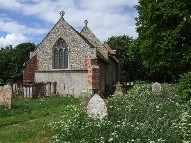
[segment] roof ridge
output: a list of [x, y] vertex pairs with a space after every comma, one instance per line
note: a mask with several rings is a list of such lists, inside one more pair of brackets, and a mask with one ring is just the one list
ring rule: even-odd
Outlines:
[[48, 36], [51, 32], [56, 26], [60, 21], [64, 21], [67, 25], [68, 23], [68, 27], [69, 26], [83, 39], [90, 47], [95, 47], [90, 43], [92, 42], [88, 42], [90, 41], [81, 34], [74, 28], [65, 20], [63, 19], [65, 18], [61, 17], [60, 18], [56, 23], [55, 25], [54, 23], [54, 25], [51, 29], [46, 35], [40, 43], [39, 45], [41, 45], [46, 38], [47, 36], [48, 38]]
[[91, 33], [93, 37], [97, 39], [96, 40], [102, 44], [104, 44], [98, 39], [100, 38], [97, 38], [95, 34], [92, 32], [88, 26], [83, 26], [85, 27], [81, 30], [80, 35], [85, 29], [89, 30], [90, 33], [91, 31], [90, 35]]
[[74, 28], [72, 27], [74, 26], [72, 26], [65, 21], [78, 35], [91, 47], [95, 47], [90, 43], [92, 42], [88, 42], [90, 41], [79, 32]]
[[46, 35], [43, 39], [38, 45], [38, 46], [42, 44], [43, 42], [48, 36], [54, 28], [54, 26], [55, 28], [57, 24], [62, 20], [63, 20], [65, 19], [61, 17], [56, 23], [55, 25], [54, 23], [54, 25], [51, 29]]
[[111, 48], [107, 42], [104, 42], [103, 46], [106, 48], [109, 53], [115, 55], [117, 53], [115, 52], [114, 52], [112, 48]]

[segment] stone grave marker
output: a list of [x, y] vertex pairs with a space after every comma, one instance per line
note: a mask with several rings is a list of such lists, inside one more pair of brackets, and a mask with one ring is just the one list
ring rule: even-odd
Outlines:
[[0, 88], [0, 104], [5, 106], [11, 108], [11, 103], [12, 93], [12, 89], [11, 85], [4, 85], [4, 86]]
[[119, 95], [123, 94], [122, 90], [122, 86], [119, 81], [118, 81], [116, 85], [115, 84], [116, 89], [115, 90], [114, 95]]
[[157, 83], [159, 82], [154, 82], [156, 83], [152, 84], [152, 91], [153, 93], [157, 93], [161, 92], [161, 84]]
[[94, 119], [100, 119], [102, 121], [103, 118], [108, 115], [107, 110], [107, 108], [104, 101], [99, 95], [95, 94], [90, 100], [88, 104], [87, 109], [88, 116], [93, 118]]

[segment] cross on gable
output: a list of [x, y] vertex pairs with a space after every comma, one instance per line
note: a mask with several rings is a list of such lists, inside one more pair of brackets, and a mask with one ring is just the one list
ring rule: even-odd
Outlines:
[[88, 23], [88, 21], [87, 20], [84, 21], [85, 25], [86, 27]]
[[61, 17], [63, 18], [65, 14], [66, 13], [62, 10], [60, 13]]

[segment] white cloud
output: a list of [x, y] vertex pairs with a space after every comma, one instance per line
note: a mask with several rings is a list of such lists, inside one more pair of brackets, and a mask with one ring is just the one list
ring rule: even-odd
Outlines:
[[35, 28], [35, 27], [33, 28], [25, 26], [26, 25], [19, 24], [15, 21], [10, 20], [6, 20], [0, 19], [0, 30], [8, 33], [15, 33], [30, 34], [42, 34], [47, 33], [48, 30], [43, 28]]
[[[89, 27], [101, 41], [104, 41], [111, 37], [111, 36], [126, 35], [137, 37], [137, 34], [135, 28], [135, 22], [134, 18], [138, 15], [135, 9], [132, 7], [137, 4], [139, 0], [7, 0], [0, 2], [0, 7], [14, 11], [22, 14], [28, 16], [32, 16], [38, 19], [44, 20], [45, 21], [42, 26], [47, 24], [47, 22], [53, 26], [58, 20], [60, 16], [59, 13], [62, 9], [66, 12], [65, 17], [64, 15], [65, 20], [75, 28], [83, 27], [84, 25], [83, 21], [86, 19], [89, 21], [88, 25]], [[32, 28], [18, 23], [13, 21], [11, 22], [7, 22], [0, 20], [0, 26], [2, 31], [9, 32], [14, 32], [16, 33], [21, 31], [25, 31], [25, 33], [36, 34], [48, 33], [48, 30], [41, 28]], [[82, 29], [76, 29], [80, 31]], [[50, 27], [49, 31], [52, 28]]]
[[18, 9], [22, 6], [21, 5], [17, 0], [4, 0], [0, 2], [1, 7], [4, 8], [17, 9]]
[[11, 45], [14, 47], [19, 44], [25, 42], [27, 42], [28, 41], [27, 36], [26, 38], [23, 34], [19, 34], [11, 33], [9, 35], [8, 33], [5, 37], [1, 37], [0, 40], [0, 47], [3, 47]]

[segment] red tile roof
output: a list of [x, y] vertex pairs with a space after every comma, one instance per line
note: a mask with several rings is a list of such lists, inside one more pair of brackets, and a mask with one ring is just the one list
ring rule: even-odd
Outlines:
[[108, 44], [109, 43], [104, 42], [103, 46], [107, 49], [110, 54], [115, 55], [117, 53], [113, 50], [112, 49]]

